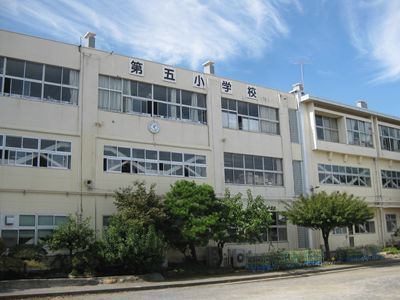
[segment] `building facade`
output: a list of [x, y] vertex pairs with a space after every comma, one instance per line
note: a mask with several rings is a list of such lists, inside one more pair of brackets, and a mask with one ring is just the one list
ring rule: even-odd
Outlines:
[[276, 209], [275, 222], [267, 234], [268, 243], [240, 247], [259, 252], [273, 248], [320, 247], [320, 235], [289, 224], [279, 213], [291, 201], [301, 194], [317, 189], [330, 191], [344, 190], [364, 197], [377, 211], [373, 221], [352, 230], [338, 229], [332, 240], [336, 248], [346, 244], [384, 243], [397, 226], [400, 214], [400, 119], [342, 105], [302, 94], [300, 89], [287, 93], [216, 76], [211, 62], [205, 63], [204, 72], [197, 72], [94, 49], [94, 35], [88, 34], [88, 47], [71, 45], [0, 30], [0, 232], [7, 244], [35, 243], [48, 234], [70, 214], [80, 213], [89, 218], [99, 237], [109, 216], [114, 213], [113, 190], [140, 180], [156, 184], [157, 193], [163, 195], [176, 180], [185, 179], [212, 185], [220, 197], [228, 187], [233, 193], [251, 191], [255, 195], [261, 195]]

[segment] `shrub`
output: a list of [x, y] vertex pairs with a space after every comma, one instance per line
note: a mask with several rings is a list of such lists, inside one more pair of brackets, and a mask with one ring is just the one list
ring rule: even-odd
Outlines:
[[102, 243], [102, 254], [106, 262], [112, 266], [116, 267], [123, 271], [132, 271], [136, 273], [155, 271], [160, 269], [163, 261], [166, 248], [166, 244], [163, 237], [157, 232], [153, 226], [147, 227], [134, 221], [125, 219], [120, 216], [113, 217], [109, 226], [105, 233]]
[[71, 275], [82, 275], [91, 276], [95, 274], [101, 262], [100, 251], [100, 242], [95, 242], [89, 246], [87, 250], [80, 252], [76, 253], [72, 259], [71, 263], [72, 265], [72, 270]]
[[45, 249], [38, 245], [33, 245], [21, 244], [15, 246], [11, 248], [9, 252], [9, 256], [16, 258], [22, 259], [23, 260], [35, 260], [40, 261], [47, 253]]
[[0, 238], [0, 256], [3, 255], [4, 251], [5, 253], [6, 247], [6, 246], [3, 240], [3, 239]]
[[386, 254], [391, 254], [395, 255], [400, 254], [400, 250], [395, 247], [386, 247], [382, 249], [382, 251], [388, 253]]
[[25, 270], [25, 264], [23, 260], [17, 258], [11, 257], [3, 256], [1, 257], [0, 258], [0, 279], [8, 279], [17, 278], [24, 274]]

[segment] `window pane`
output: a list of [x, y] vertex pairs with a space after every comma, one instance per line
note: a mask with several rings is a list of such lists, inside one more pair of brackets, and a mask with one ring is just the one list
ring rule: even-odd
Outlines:
[[42, 80], [43, 65], [31, 62], [26, 62], [25, 78], [35, 79], [38, 80]]
[[183, 158], [183, 157], [182, 153], [172, 153], [172, 161], [178, 162], [182, 162]]
[[64, 68], [63, 71], [63, 84], [69, 85], [73, 86], [78, 87], [79, 83], [79, 73], [78, 71]]
[[25, 81], [24, 84], [24, 89], [23, 94], [26, 96], [32, 97], [41, 98], [42, 84], [33, 82]]
[[225, 169], [225, 182], [228, 183], [232, 183], [234, 182], [233, 177], [233, 170], [229, 169]]
[[142, 149], [133, 149], [133, 157], [135, 158], [144, 159], [145, 155], [145, 151]]
[[62, 101], [70, 103], [77, 104], [78, 100], [78, 90], [76, 89], [63, 87], [62, 90]]
[[55, 216], [55, 225], [59, 225], [67, 223], [68, 219], [68, 217], [66, 216]]
[[171, 153], [169, 152], [160, 151], [159, 154], [160, 157], [159, 158], [160, 160], [165, 161], [171, 161]]
[[34, 244], [35, 240], [34, 242], [35, 231], [33, 230], [19, 230], [19, 239], [18, 243], [21, 245], [22, 244]]
[[53, 224], [53, 216], [38, 216], [38, 225], [41, 226], [52, 226]]
[[48, 238], [49, 237], [53, 234], [53, 230], [51, 229], [39, 229], [38, 232], [38, 240], [39, 242], [43, 241], [44, 238]]
[[238, 101], [238, 113], [240, 114], [247, 115], [249, 114], [248, 109], [248, 105], [247, 103]]
[[146, 98], [152, 98], [152, 85], [150, 84], [139, 82], [138, 83], [138, 96]]
[[23, 148], [32, 149], [38, 149], [38, 141], [37, 139], [29, 138], [23, 138]]
[[8, 58], [7, 60], [6, 69], [6, 74], [9, 75], [19, 77], [24, 77], [24, 62], [25, 61]]
[[110, 77], [106, 76], [99, 75], [99, 87], [106, 88], [108, 89], [109, 87], [109, 78]]
[[49, 82], [60, 83], [61, 83], [61, 80], [62, 68], [60, 67], [46, 65], [45, 68], [45, 81]]
[[254, 104], [249, 104], [249, 115], [251, 116], [258, 117], [258, 105]]
[[57, 141], [57, 151], [64, 152], [71, 152], [71, 142], [59, 141]]
[[167, 99], [167, 88], [161, 86], [155, 85], [153, 86], [154, 90], [154, 99], [164, 101], [168, 100]]
[[22, 139], [21, 137], [13, 136], [6, 136], [6, 141], [5, 145], [8, 147], [10, 147], [21, 148], [22, 144]]
[[41, 142], [41, 148], [42, 150], [55, 151], [56, 149], [56, 141], [52, 140], [50, 140], [42, 139]]
[[146, 151], [146, 159], [155, 160], [157, 160], [157, 151], [147, 150]]
[[194, 93], [187, 91], [182, 91], [182, 104], [191, 106], [192, 104], [192, 94]]
[[233, 154], [233, 157], [234, 167], [239, 168], [243, 168], [243, 155], [241, 154]]
[[45, 84], [44, 87], [44, 99], [53, 100], [60, 100], [61, 94], [61, 87], [59, 86], [49, 85]]
[[20, 95], [24, 94], [23, 93], [23, 82], [22, 80], [12, 79], [11, 82], [11, 94]]
[[19, 226], [35, 226], [35, 216], [33, 215], [20, 215], [19, 218]]
[[2, 230], [1, 233], [1, 235], [6, 247], [12, 247], [16, 245], [17, 245], [18, 231], [16, 230]]

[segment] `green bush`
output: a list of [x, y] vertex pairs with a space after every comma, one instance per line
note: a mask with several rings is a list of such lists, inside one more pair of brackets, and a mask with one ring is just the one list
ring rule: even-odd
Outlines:
[[395, 254], [400, 254], [400, 250], [395, 247], [386, 247], [382, 249], [382, 251], [387, 253], [388, 254], [392, 254], [397, 255]]
[[364, 245], [366, 246], [352, 247], [345, 247], [336, 249], [335, 253], [335, 257], [337, 261], [366, 260], [370, 260], [371, 257], [376, 257], [372, 259], [376, 259], [381, 249], [381, 247], [374, 245]]
[[18, 258], [24, 260], [35, 260], [40, 261], [47, 253], [45, 249], [38, 245], [33, 245], [21, 244], [15, 246], [11, 248], [9, 252], [9, 256], [16, 258]]
[[16, 258], [12, 257], [2, 256], [0, 258], [0, 279], [9, 279], [22, 277], [25, 272], [25, 264], [23, 260]]
[[101, 263], [100, 250], [100, 246], [99, 242], [95, 242], [89, 246], [87, 250], [80, 252], [76, 253], [73, 257], [71, 262], [72, 268], [71, 275], [75, 276], [80, 275], [93, 276]]
[[147, 227], [133, 221], [116, 216], [112, 218], [111, 223], [105, 233], [102, 243], [102, 255], [107, 263], [122, 272], [127, 271], [137, 273], [149, 272], [159, 270], [164, 259], [166, 248], [166, 244], [163, 237], [155, 230], [153, 226]]

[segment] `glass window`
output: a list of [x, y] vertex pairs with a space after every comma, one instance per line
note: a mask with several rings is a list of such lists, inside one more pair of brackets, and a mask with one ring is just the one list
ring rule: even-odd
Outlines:
[[38, 225], [41, 226], [51, 226], [55, 225], [53, 223], [53, 216], [40, 216], [39, 214], [38, 219]]
[[6, 71], [6, 75], [8, 75], [18, 77], [24, 77], [24, 69], [25, 63], [23, 62], [25, 61], [8, 58], [7, 57]]
[[46, 65], [45, 68], [45, 81], [49, 82], [58, 83], [60, 84], [61, 82], [62, 69], [63, 68], [54, 66]]
[[26, 62], [25, 78], [33, 79], [42, 81], [43, 66], [44, 65], [36, 63], [30, 62]]
[[66, 216], [55, 216], [55, 225], [58, 225], [56, 226], [67, 223], [68, 221], [68, 217]]
[[1, 236], [4, 242], [6, 247], [9, 248], [13, 247], [13, 246], [17, 245], [18, 239], [18, 230], [2, 230], [1, 232]]
[[316, 122], [317, 137], [319, 140], [323, 140], [331, 142], [339, 142], [337, 119], [329, 117], [317, 115], [315, 116]]
[[62, 79], [63, 84], [78, 87], [79, 85], [79, 72], [75, 70], [64, 68], [63, 69], [63, 81]]
[[45, 84], [44, 87], [44, 98], [48, 100], [60, 100], [61, 98], [61, 87], [59, 86], [53, 85], [49, 85]]
[[6, 136], [6, 144], [5, 142], [6, 147], [8, 147], [21, 148], [22, 144], [22, 139], [21, 137], [13, 136]]
[[386, 228], [387, 232], [394, 232], [397, 228], [397, 219], [396, 214], [387, 214], [385, 215], [386, 221]]
[[19, 226], [35, 226], [35, 216], [33, 215], [20, 215], [19, 218]]
[[138, 83], [138, 95], [139, 97], [150, 98], [151, 100], [152, 96], [152, 85], [147, 83], [139, 82]]
[[33, 230], [19, 230], [19, 235], [18, 244], [34, 244], [35, 242], [35, 231]]

